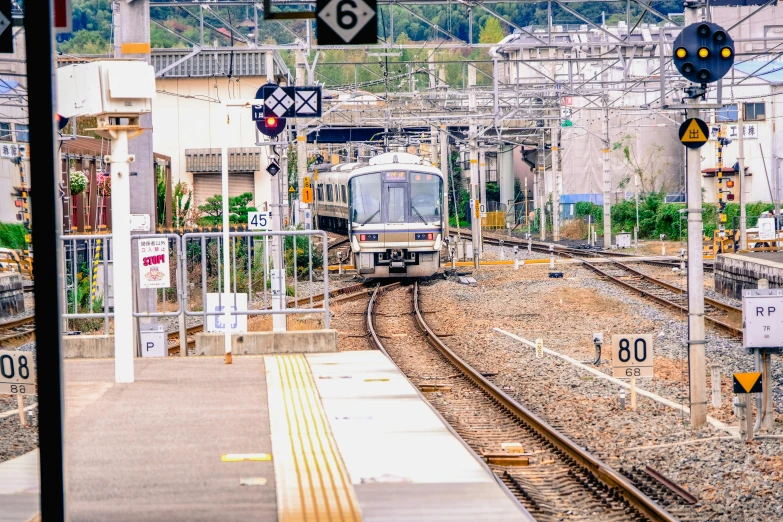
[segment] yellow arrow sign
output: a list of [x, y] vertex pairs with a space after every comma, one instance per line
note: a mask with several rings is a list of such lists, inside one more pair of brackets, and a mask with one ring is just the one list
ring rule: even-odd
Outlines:
[[755, 393], [762, 392], [761, 372], [749, 372], [745, 373], [737, 373], [733, 374], [734, 382], [734, 393]]
[[681, 143], [690, 142], [702, 143], [707, 141], [707, 137], [701, 128], [696, 119], [692, 119], [681, 139]]

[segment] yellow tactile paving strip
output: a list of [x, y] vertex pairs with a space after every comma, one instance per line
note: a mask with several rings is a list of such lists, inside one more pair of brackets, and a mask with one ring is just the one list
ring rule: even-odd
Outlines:
[[361, 522], [362, 518], [353, 488], [333, 437], [308, 364], [303, 355], [265, 356], [273, 452], [276, 478], [279, 522]]

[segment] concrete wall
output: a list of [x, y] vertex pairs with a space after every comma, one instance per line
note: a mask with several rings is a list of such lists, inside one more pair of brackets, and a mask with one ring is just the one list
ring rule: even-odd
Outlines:
[[783, 261], [783, 255], [775, 253], [754, 253], [753, 257], [739, 254], [719, 254], [715, 261], [715, 291], [738, 300], [742, 300], [742, 289], [754, 289], [758, 287], [758, 280], [764, 278], [768, 280], [770, 288], [783, 288]]
[[[233, 335], [232, 353], [236, 355], [259, 354], [337, 352], [337, 330], [301, 330], [284, 332], [252, 332]], [[62, 341], [64, 358], [114, 358], [114, 337], [102, 335], [75, 335], [73, 336], [63, 336]], [[196, 355], [224, 355], [224, 335], [216, 333], [201, 333], [196, 335]]]
[[[293, 353], [337, 352], [337, 330], [295, 330], [286, 332], [251, 332], [232, 335], [232, 353], [240, 355], [245, 354], [270, 354]], [[200, 333], [195, 336], [196, 346], [195, 350], [197, 355], [224, 355], [224, 335], [219, 333]]]
[[6, 317], [24, 312], [25, 311], [22, 279], [19, 274], [4, 273], [0, 275], [0, 317]]

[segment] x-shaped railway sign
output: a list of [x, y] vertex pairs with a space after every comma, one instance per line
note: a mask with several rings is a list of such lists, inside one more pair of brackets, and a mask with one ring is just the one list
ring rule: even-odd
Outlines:
[[282, 87], [275, 85], [265, 85], [259, 90], [263, 100], [263, 116], [260, 110], [253, 110], [253, 120], [259, 120], [263, 117], [291, 118], [304, 117], [320, 117], [322, 113], [322, 94], [321, 87], [317, 86], [289, 87]]

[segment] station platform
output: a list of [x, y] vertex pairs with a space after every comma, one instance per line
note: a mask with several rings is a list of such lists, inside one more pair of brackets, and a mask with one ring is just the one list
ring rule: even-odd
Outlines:
[[770, 288], [783, 288], [783, 252], [742, 252], [731, 254], [717, 254], [714, 265], [715, 283], [715, 291], [738, 300], [742, 300], [742, 289], [754, 289], [758, 287], [758, 280], [763, 278], [768, 280]]
[[378, 351], [276, 356], [235, 356], [229, 366], [220, 357], [136, 359], [136, 383], [114, 384], [114, 360], [67, 360], [64, 364], [66, 383], [66, 443], [69, 514], [72, 522], [103, 521], [327, 521], [532, 521], [530, 515], [500, 487], [494, 475], [450, 429], [391, 361]]

